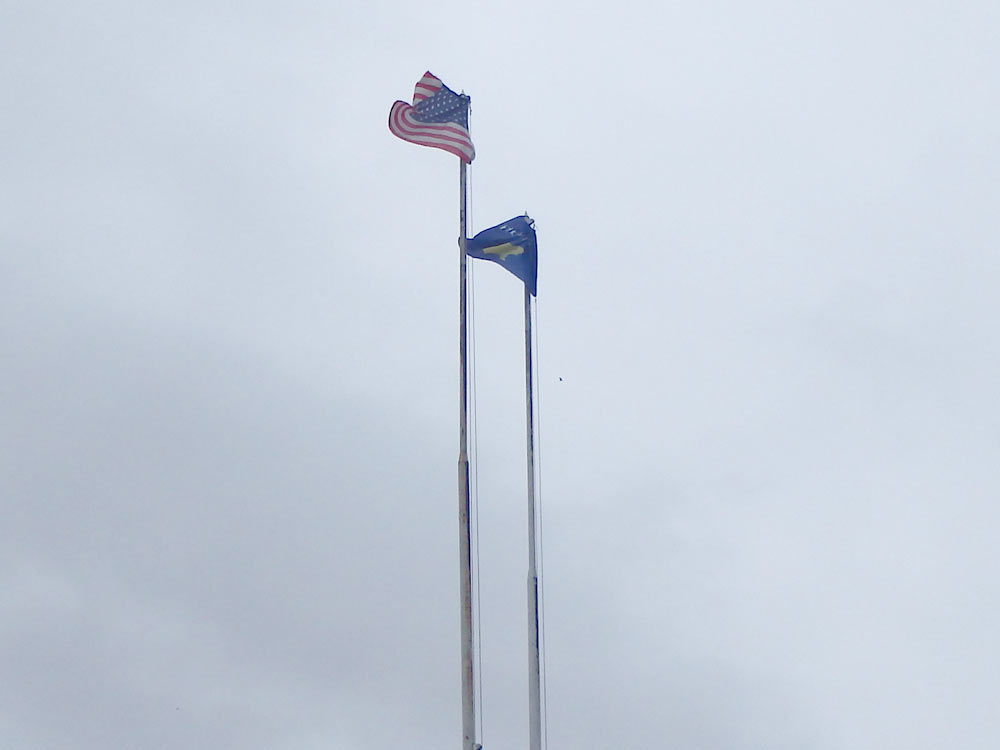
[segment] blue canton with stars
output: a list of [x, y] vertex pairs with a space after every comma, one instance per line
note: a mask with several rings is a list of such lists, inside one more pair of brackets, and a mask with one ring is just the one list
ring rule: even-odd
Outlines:
[[443, 85], [437, 93], [415, 105], [411, 113], [414, 120], [423, 123], [442, 123], [451, 122], [459, 124], [468, 130], [468, 114], [470, 98], [466, 95], [458, 95]]

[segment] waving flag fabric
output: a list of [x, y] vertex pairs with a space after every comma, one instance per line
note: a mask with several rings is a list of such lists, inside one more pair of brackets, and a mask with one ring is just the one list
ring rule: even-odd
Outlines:
[[428, 71], [416, 85], [412, 105], [402, 101], [396, 101], [392, 106], [389, 117], [389, 129], [395, 135], [404, 140], [421, 145], [442, 149], [456, 155], [468, 164], [474, 159], [475, 153], [468, 127], [469, 96], [456, 94], [446, 87], [440, 80]]
[[493, 261], [503, 266], [524, 282], [531, 295], [536, 296], [537, 276], [537, 240], [533, 221], [528, 216], [522, 215], [511, 219], [501, 224], [482, 231], [472, 238], [467, 240], [466, 251], [468, 256]]

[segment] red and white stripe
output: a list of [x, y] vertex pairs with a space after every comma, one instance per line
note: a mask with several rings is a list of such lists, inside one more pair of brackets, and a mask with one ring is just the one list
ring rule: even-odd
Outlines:
[[469, 130], [457, 123], [422, 123], [413, 118], [414, 105], [434, 95], [442, 87], [442, 82], [428, 71], [416, 85], [412, 105], [402, 101], [396, 101], [392, 106], [389, 117], [389, 128], [392, 133], [401, 139], [420, 145], [439, 148], [455, 155], [467, 163], [472, 163], [475, 153]]
[[425, 99], [429, 98], [435, 94], [443, 85], [441, 80], [428, 71], [416, 85], [413, 98], [413, 105], [417, 104]]

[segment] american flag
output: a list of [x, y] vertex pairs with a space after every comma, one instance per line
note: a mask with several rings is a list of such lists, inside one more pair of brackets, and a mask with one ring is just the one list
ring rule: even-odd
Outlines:
[[474, 159], [475, 151], [468, 128], [469, 96], [456, 94], [445, 86], [440, 80], [428, 71], [416, 85], [412, 105], [397, 100], [392, 106], [389, 117], [389, 129], [397, 137], [416, 144], [442, 149], [456, 155], [468, 164]]

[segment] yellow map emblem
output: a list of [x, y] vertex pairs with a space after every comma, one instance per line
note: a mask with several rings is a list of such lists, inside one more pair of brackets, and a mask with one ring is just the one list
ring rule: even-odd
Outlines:
[[503, 244], [483, 249], [483, 254], [496, 255], [502, 263], [509, 255], [519, 255], [524, 253], [523, 247], [507, 242]]

